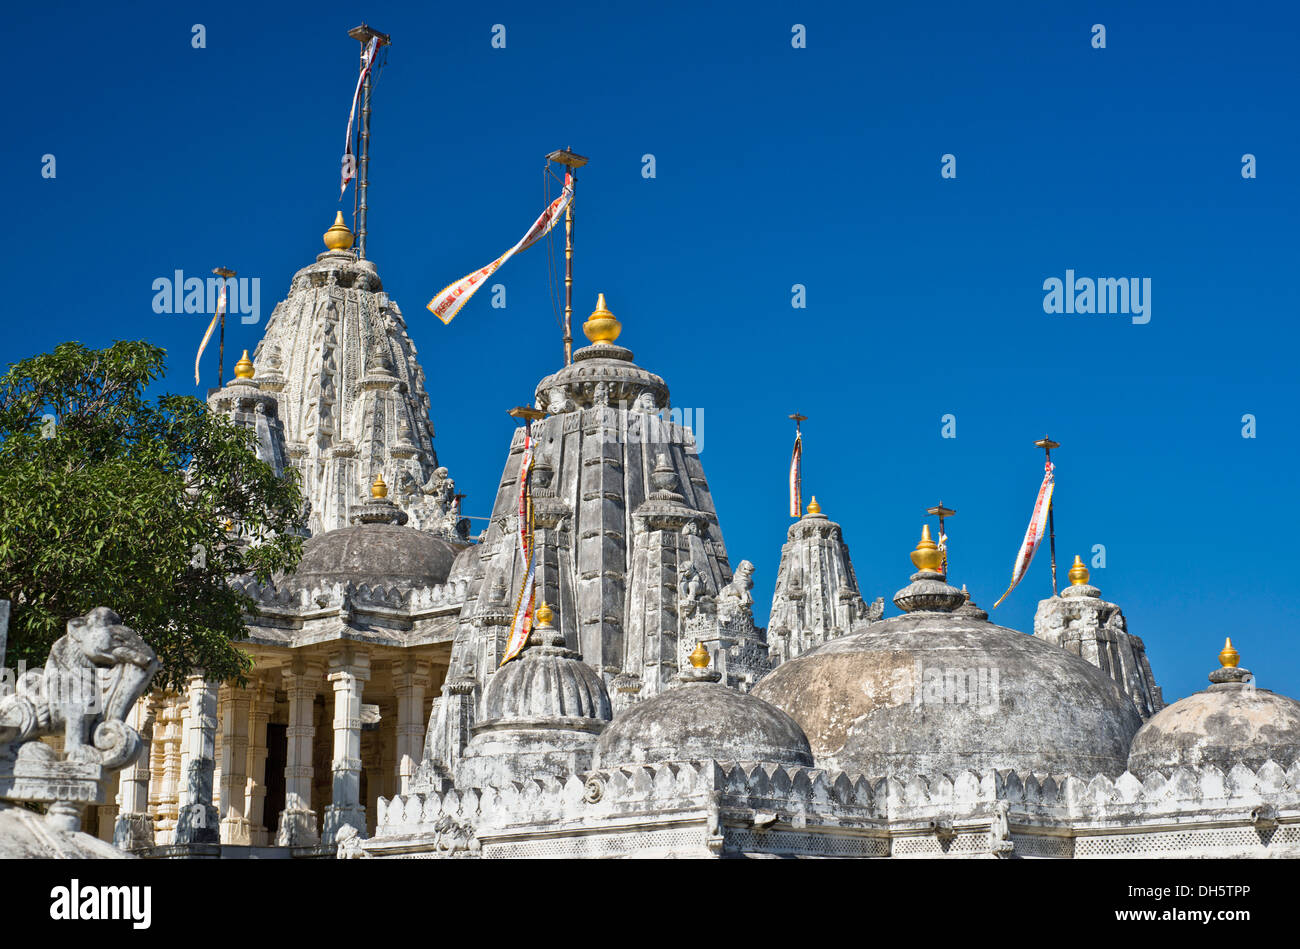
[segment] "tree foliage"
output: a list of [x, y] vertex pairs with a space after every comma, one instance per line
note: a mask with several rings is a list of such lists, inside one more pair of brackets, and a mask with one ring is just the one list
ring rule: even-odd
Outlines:
[[242, 617], [252, 600], [228, 584], [228, 578], [251, 573], [264, 583], [273, 573], [294, 567], [301, 552], [302, 495], [293, 479], [277, 477], [270, 466], [256, 457], [254, 435], [192, 398], [165, 394], [150, 402], [144, 390], [163, 373], [165, 351], [142, 341], [120, 341], [98, 352], [74, 342], [12, 365], [0, 379], [0, 596], [12, 602], [7, 662], [42, 663], [69, 619], [100, 605], [111, 607], [154, 647], [163, 666], [155, 685], [176, 686], [197, 670], [216, 680], [241, 679], [251, 662], [233, 643], [245, 635]]

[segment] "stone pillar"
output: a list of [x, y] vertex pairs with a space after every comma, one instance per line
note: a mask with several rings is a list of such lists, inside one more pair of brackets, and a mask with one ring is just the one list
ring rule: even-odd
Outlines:
[[247, 759], [247, 772], [248, 778], [245, 809], [249, 826], [249, 843], [254, 846], [267, 846], [270, 836], [265, 819], [267, 740], [267, 725], [274, 706], [274, 690], [265, 679], [259, 679], [252, 691]]
[[185, 745], [187, 751], [177, 821], [176, 841], [178, 845], [219, 843], [219, 819], [213, 803], [213, 789], [216, 721], [217, 711], [217, 685], [199, 674], [188, 678], [188, 715], [186, 723]]
[[246, 795], [249, 722], [252, 697], [248, 689], [236, 686], [223, 686], [220, 691], [221, 703], [225, 709], [220, 758], [220, 807], [221, 811], [220, 834], [222, 843], [234, 845], [246, 845], [250, 844], [249, 825], [245, 810]]
[[396, 774], [398, 791], [404, 795], [409, 793], [409, 783], [423, 755], [425, 724], [423, 713], [425, 691], [429, 684], [430, 665], [428, 661], [407, 656], [394, 665], [394, 688], [397, 704], [396, 751]]
[[160, 844], [174, 842], [178, 805], [182, 757], [181, 700], [178, 696], [169, 696], [159, 710], [159, 715], [163, 723], [158, 759], [160, 775], [156, 814], [155, 843]]
[[285, 772], [285, 807], [279, 817], [276, 845], [286, 847], [315, 846], [318, 842], [316, 816], [312, 808], [314, 716], [314, 700], [324, 671], [323, 664], [296, 656], [291, 665], [283, 669], [283, 682], [288, 695], [289, 719], [287, 730], [287, 752]]
[[114, 826], [113, 842], [118, 848], [131, 852], [145, 851], [155, 846], [154, 822], [148, 811], [152, 801], [151, 784], [154, 754], [153, 732], [158, 713], [158, 703], [147, 694], [137, 702], [129, 715], [128, 724], [140, 733], [142, 748], [137, 762], [122, 770], [120, 775], [118, 801], [119, 809]]
[[332, 765], [332, 802], [325, 812], [322, 836], [324, 843], [333, 843], [340, 831], [346, 826], [353, 826], [361, 837], [367, 836], [364, 806], [360, 799], [361, 751], [361, 710], [363, 685], [370, 675], [370, 657], [363, 649], [350, 647], [330, 657], [328, 679], [334, 687], [334, 745]]

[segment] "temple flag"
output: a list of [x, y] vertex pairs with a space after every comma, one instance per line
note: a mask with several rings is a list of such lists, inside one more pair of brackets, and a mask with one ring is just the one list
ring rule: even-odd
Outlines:
[[515, 254], [527, 248], [549, 232], [563, 215], [573, 197], [572, 173], [566, 173], [563, 191], [547, 208], [518, 243], [488, 265], [465, 276], [443, 289], [427, 304], [427, 308], [445, 324], [449, 324], [480, 286], [502, 265]]
[[[195, 384], [200, 385], [200, 364], [201, 358], [215, 328], [225, 312], [227, 297], [227, 288], [223, 281], [219, 295], [217, 309], [204, 335], [196, 356], [195, 369]], [[222, 380], [218, 380], [219, 385]]]
[[371, 70], [378, 47], [378, 37], [371, 37], [364, 54], [349, 116], [342, 166], [340, 196], [340, 201], [349, 182], [356, 176], [356, 164], [352, 149], [352, 128], [361, 91], [366, 77]]
[[790, 517], [797, 518], [802, 517], [801, 486], [801, 465], [802, 447], [801, 434], [797, 432], [793, 448], [789, 474], [790, 506]]
[[516, 657], [526, 645], [531, 628], [536, 562], [534, 551], [532, 523], [533, 515], [530, 483], [533, 464], [533, 452], [530, 432], [525, 432], [525, 448], [520, 467], [520, 488], [518, 502], [519, 548], [525, 573], [519, 596], [517, 600], [506, 649], [501, 665]]
[[1022, 579], [1045, 535], [1054, 487], [1054, 466], [1049, 460], [1045, 465], [1045, 475], [1038, 494], [1032, 515], [1014, 565], [1010, 586], [994, 605], [994, 609], [1004, 600]]

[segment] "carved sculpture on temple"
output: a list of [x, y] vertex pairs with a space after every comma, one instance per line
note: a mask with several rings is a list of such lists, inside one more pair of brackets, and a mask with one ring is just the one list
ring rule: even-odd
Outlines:
[[[0, 697], [0, 856], [51, 857], [122, 856], [115, 848], [80, 832], [81, 814], [87, 805], [104, 803], [108, 775], [133, 763], [142, 748], [139, 734], [125, 720], [160, 668], [154, 651], [109, 608], [99, 607], [68, 621], [66, 634], [53, 644], [45, 669], [24, 674], [13, 692]], [[7, 629], [7, 602], [4, 617], [0, 619], [0, 665], [4, 657]], [[45, 805], [45, 816], [5, 802]], [[62, 736], [62, 750], [40, 740], [46, 736]]]

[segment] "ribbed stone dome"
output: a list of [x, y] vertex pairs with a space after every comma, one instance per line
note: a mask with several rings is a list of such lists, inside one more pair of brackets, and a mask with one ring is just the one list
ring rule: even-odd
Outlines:
[[338, 529], [314, 536], [304, 543], [302, 558], [292, 577], [297, 584], [348, 582], [369, 584], [427, 586], [445, 583], [454, 561], [465, 545], [454, 543], [428, 532], [393, 524], [370, 523]]
[[705, 680], [685, 682], [622, 712], [601, 735], [596, 747], [596, 766], [603, 767], [681, 760], [751, 761], [789, 766], [813, 766], [813, 757], [808, 740], [795, 720], [781, 710], [755, 697], [718, 683]]
[[[756, 686], [753, 694], [788, 712], [806, 732], [819, 766], [874, 776], [951, 775], [961, 770], [1010, 769], [1089, 776], [1099, 772], [1117, 776], [1125, 770], [1129, 743], [1142, 723], [1134, 707], [1099, 669], [1059, 647], [965, 613], [918, 611], [873, 623], [862, 630], [831, 641], [779, 666]], [[904, 601], [921, 596], [916, 583], [899, 594]]]
[[490, 677], [484, 691], [481, 722], [488, 724], [500, 720], [587, 719], [609, 721], [612, 717], [610, 699], [600, 674], [571, 650], [549, 645], [529, 645], [518, 659], [505, 664]]
[[1226, 772], [1239, 763], [1255, 771], [1270, 759], [1284, 767], [1300, 758], [1300, 702], [1255, 686], [1248, 670], [1226, 666], [1210, 674], [1212, 685], [1163, 709], [1146, 722], [1132, 742], [1128, 767], [1139, 778], [1157, 770], [1167, 775], [1179, 767], [1214, 766]]

